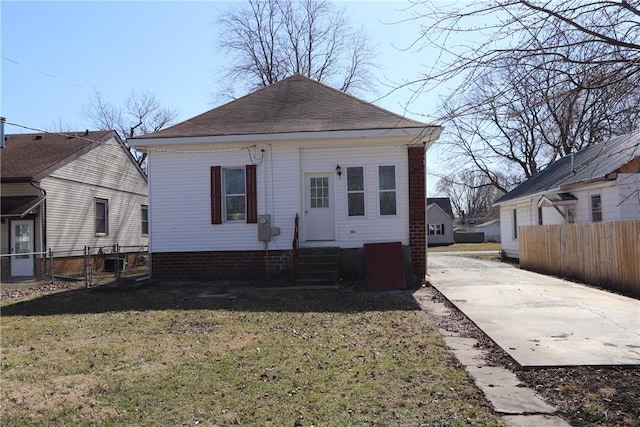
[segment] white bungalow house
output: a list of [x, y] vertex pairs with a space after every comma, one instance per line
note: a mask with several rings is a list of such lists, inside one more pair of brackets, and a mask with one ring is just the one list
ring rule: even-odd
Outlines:
[[148, 204], [146, 176], [115, 131], [83, 131], [81, 132], [13, 134], [5, 135], [5, 147], [0, 150], [1, 230], [0, 249], [2, 256], [3, 279], [33, 276], [40, 273], [42, 256], [33, 254], [51, 250], [68, 258], [72, 252], [81, 257], [84, 246], [103, 247], [117, 244], [128, 246], [148, 244], [147, 214]]
[[500, 207], [500, 218], [503, 254], [508, 257], [519, 258], [518, 226], [570, 223], [633, 220], [640, 219], [640, 129], [628, 134], [615, 137], [605, 142], [592, 146], [560, 159], [498, 199], [493, 203]]
[[344, 251], [362, 249], [365, 244], [396, 242], [410, 250], [410, 261], [416, 274], [425, 277], [425, 151], [440, 135], [441, 127], [410, 120], [300, 75], [295, 75], [161, 131], [128, 140], [131, 145], [147, 153], [150, 190], [150, 247], [152, 263], [152, 280], [161, 281], [177, 279], [206, 280], [221, 278], [264, 278], [266, 273], [289, 271], [295, 246], [302, 248], [334, 247]]
[[454, 243], [453, 220], [453, 213], [449, 198], [427, 198], [428, 245], [448, 245]]

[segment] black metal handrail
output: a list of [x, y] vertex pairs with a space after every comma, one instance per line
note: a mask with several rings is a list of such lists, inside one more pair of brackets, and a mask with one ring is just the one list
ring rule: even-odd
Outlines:
[[296, 212], [294, 223], [294, 235], [292, 245], [292, 276], [295, 281], [297, 278], [297, 267], [299, 252], [299, 216]]

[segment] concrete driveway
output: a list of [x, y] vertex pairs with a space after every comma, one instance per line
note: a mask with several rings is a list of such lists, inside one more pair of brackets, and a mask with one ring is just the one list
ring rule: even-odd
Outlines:
[[450, 253], [429, 253], [428, 258], [429, 279], [432, 285], [457, 307], [524, 368], [591, 365], [596, 366], [640, 365], [640, 301], [583, 285], [519, 269], [503, 263], [479, 260]]

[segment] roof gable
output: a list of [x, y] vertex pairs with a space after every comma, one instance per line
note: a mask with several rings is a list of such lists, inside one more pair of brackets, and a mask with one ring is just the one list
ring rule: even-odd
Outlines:
[[452, 219], [454, 218], [454, 216], [451, 205], [450, 199], [445, 197], [446, 198], [427, 198], [427, 206], [432, 205], [430, 204], [435, 204]]
[[640, 157], [640, 129], [628, 134], [618, 136], [599, 144], [593, 145], [567, 156], [561, 158], [507, 193], [493, 203], [497, 204], [553, 189], [562, 188], [582, 183], [586, 183], [604, 179], [609, 175], [616, 172], [623, 166]]
[[11, 134], [5, 136], [5, 147], [0, 152], [1, 167], [0, 172], [0, 177], [3, 182], [15, 182], [35, 180], [39, 180], [45, 177], [55, 170], [94, 148], [99, 143], [107, 140], [117, 134], [112, 130], [105, 131], [87, 131], [75, 133], [45, 133]]
[[438, 205], [434, 203], [428, 205], [426, 210], [427, 212], [427, 214], [431, 211], [433, 210], [435, 212], [440, 211], [444, 217], [448, 218], [449, 220], [453, 220], [453, 218]]
[[138, 137], [133, 139], [265, 134], [380, 129], [403, 128], [414, 128], [421, 129], [430, 126], [423, 123], [405, 118], [301, 75], [297, 74], [281, 81], [158, 132]]

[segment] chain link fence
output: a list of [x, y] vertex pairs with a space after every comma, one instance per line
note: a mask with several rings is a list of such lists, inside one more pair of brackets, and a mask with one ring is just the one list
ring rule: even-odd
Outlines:
[[0, 282], [3, 284], [28, 280], [37, 281], [43, 281], [47, 280], [47, 260], [48, 254], [45, 252], [30, 252], [32, 253], [10, 254], [0, 254]]
[[17, 254], [0, 255], [0, 279], [3, 285], [8, 285], [13, 283], [38, 282], [48, 282], [53, 283], [57, 281], [83, 282], [87, 288], [110, 284], [123, 284], [141, 282], [149, 279], [150, 270], [148, 245], [132, 246], [110, 245], [93, 247], [87, 246], [81, 249], [51, 250], [45, 253]]

